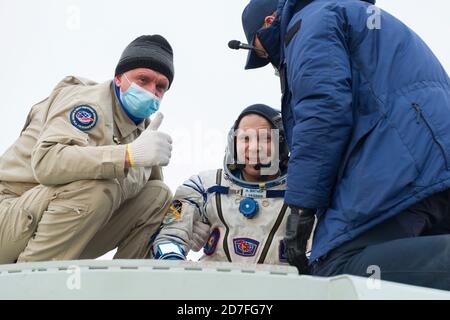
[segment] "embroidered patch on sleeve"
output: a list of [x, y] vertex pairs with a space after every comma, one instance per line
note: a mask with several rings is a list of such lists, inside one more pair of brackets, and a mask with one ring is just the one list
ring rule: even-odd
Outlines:
[[220, 230], [217, 228], [215, 228], [212, 232], [205, 246], [204, 247], [204, 253], [209, 256], [211, 255], [215, 252], [218, 242], [220, 238]]
[[73, 126], [82, 131], [87, 131], [92, 129], [96, 126], [98, 119], [98, 115], [95, 109], [88, 105], [79, 105], [72, 110], [70, 114], [70, 120]]
[[163, 224], [168, 224], [177, 220], [181, 217], [182, 207], [182, 203], [178, 200], [174, 200], [166, 213], [163, 218]]

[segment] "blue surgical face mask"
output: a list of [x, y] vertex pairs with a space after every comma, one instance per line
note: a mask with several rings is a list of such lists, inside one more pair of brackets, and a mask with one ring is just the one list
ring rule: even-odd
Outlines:
[[140, 119], [144, 119], [149, 117], [159, 109], [160, 103], [160, 99], [150, 92], [142, 88], [135, 83], [131, 83], [124, 73], [124, 76], [130, 84], [130, 87], [124, 92], [120, 92], [120, 98], [124, 107], [126, 108], [126, 111], [134, 117]]

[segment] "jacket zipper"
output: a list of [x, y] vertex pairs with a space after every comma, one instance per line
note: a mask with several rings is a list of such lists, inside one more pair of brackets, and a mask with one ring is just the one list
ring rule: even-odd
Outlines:
[[437, 140], [436, 135], [433, 130], [426, 118], [423, 114], [422, 110], [419, 104], [415, 102], [411, 104], [414, 110], [415, 110], [417, 114], [417, 118], [416, 121], [418, 125], [420, 123], [420, 119], [422, 119], [425, 124], [428, 128], [430, 132], [435, 143], [437, 144], [441, 151], [445, 162], [446, 167], [448, 170], [448, 163], [446, 154], [444, 149], [441, 143]]
[[[222, 210], [221, 199], [221, 195], [220, 193], [216, 193], [215, 198], [217, 211], [219, 218], [225, 227], [226, 231], [225, 230], [225, 235], [223, 241], [223, 249], [229, 262], [232, 262], [228, 246], [228, 244], [229, 228], [224, 219]], [[222, 170], [220, 168], [217, 172], [216, 179], [216, 183], [217, 185], [221, 185]]]
[[269, 249], [272, 243], [274, 236], [280, 225], [283, 219], [288, 208], [289, 207], [285, 204], [284, 204], [270, 233], [262, 252], [260, 257], [258, 261], [258, 265], [264, 263], [264, 261], [267, 255]]

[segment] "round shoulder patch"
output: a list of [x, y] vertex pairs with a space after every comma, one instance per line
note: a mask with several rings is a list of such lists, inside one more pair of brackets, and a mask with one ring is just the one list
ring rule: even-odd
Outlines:
[[97, 113], [94, 108], [88, 105], [79, 105], [72, 110], [70, 116], [70, 120], [73, 126], [80, 130], [85, 131], [91, 130], [97, 124], [98, 118]]

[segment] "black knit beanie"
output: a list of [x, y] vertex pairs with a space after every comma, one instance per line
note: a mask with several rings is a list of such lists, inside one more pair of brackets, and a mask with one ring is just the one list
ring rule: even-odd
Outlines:
[[122, 74], [130, 70], [138, 68], [148, 68], [161, 73], [167, 77], [169, 81], [169, 88], [174, 78], [173, 52], [172, 47], [166, 39], [160, 35], [144, 35], [135, 39], [127, 46], [122, 54], [118, 64], [115, 70], [115, 76]]

